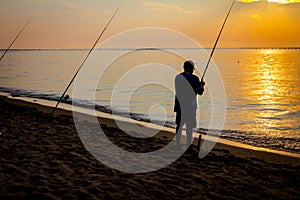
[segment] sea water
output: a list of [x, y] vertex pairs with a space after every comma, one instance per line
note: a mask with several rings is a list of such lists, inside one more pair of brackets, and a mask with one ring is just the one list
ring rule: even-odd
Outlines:
[[[226, 107], [218, 108], [226, 111], [225, 121], [221, 137], [255, 146], [300, 153], [300, 49], [216, 49], [212, 63], [218, 70], [222, 79], [222, 83], [209, 82], [206, 84], [222, 84], [225, 88], [226, 98]], [[169, 66], [173, 71], [181, 72], [184, 58], [169, 55], [163, 52], [178, 52], [192, 57], [199, 56], [200, 61], [196, 62], [196, 75], [201, 76], [211, 49], [205, 49], [206, 54], [196, 49], [142, 49], [138, 50], [128, 49], [98, 49], [93, 52], [93, 57], [97, 57], [98, 62], [91, 62], [87, 61], [87, 65], [96, 65], [91, 68], [83, 66], [82, 70], [91, 69], [90, 75], [83, 84], [87, 85], [86, 90], [81, 92], [88, 94], [93, 94], [95, 98], [93, 102], [83, 99], [72, 99], [73, 84], [67, 92], [70, 96], [72, 101], [81, 106], [87, 107], [96, 105], [96, 109], [106, 112], [113, 112], [122, 115], [129, 111], [131, 117], [140, 120], [175, 127], [174, 120], [175, 115], [173, 111], [174, 95], [172, 85], [174, 76], [170, 75], [165, 66]], [[89, 50], [11, 50], [0, 63], [0, 90], [14, 95], [57, 100], [67, 86]], [[211, 95], [214, 91], [208, 91], [207, 86], [203, 96], [198, 97], [198, 109], [197, 116], [199, 120], [198, 130], [204, 131], [208, 128], [211, 121], [211, 114], [212, 98], [219, 98]], [[122, 78], [134, 69], [138, 65], [142, 67], [143, 74], [136, 74], [140, 77], [136, 82], [134, 77], [126, 84], [118, 84]], [[111, 61], [109, 67], [99, 64], [104, 59]], [[92, 89], [88, 87], [92, 80], [97, 80], [97, 85]], [[170, 84], [168, 86], [157, 83], [162, 79]], [[105, 67], [105, 71], [98, 77], [97, 70], [101, 71]], [[208, 70], [206, 77], [215, 75]], [[126, 56], [116, 60], [116, 56], [124, 55], [125, 52]], [[126, 52], [138, 52], [128, 56]], [[143, 84], [140, 80], [147, 80], [147, 84]], [[156, 77], [151, 84], [151, 77]], [[121, 95], [113, 97], [116, 93]]]

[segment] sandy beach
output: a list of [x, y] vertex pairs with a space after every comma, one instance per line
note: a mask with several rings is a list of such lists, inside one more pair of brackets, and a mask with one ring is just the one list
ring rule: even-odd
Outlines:
[[[220, 145], [211, 152], [203, 159], [199, 159], [196, 155], [196, 146], [190, 147], [184, 155], [167, 167], [154, 172], [135, 174], [126, 173], [112, 169], [98, 161], [85, 149], [76, 131], [72, 116], [69, 111], [58, 110], [56, 116], [48, 124], [48, 113], [50, 109], [44, 106], [24, 102], [1, 96], [0, 101], [0, 130], [1, 134], [0, 139], [1, 146], [0, 151], [1, 158], [0, 167], [0, 199], [7, 199], [130, 199], [297, 199], [300, 195], [299, 187], [300, 167], [294, 166], [287, 163], [276, 164], [255, 158], [246, 159], [238, 157]], [[171, 139], [166, 136], [146, 139], [137, 143], [135, 138], [127, 136], [119, 129], [102, 119], [100, 123], [104, 124], [103, 129], [109, 138], [124, 149], [133, 149], [140, 152], [150, 151], [158, 146], [150, 145], [154, 143], [164, 146]]]

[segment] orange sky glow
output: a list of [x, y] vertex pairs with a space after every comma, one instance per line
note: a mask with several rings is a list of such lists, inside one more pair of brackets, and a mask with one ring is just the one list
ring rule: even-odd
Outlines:
[[[201, 46], [212, 47], [225, 17], [232, 2], [231, 0], [192, 0], [188, 1], [176, 0], [90, 0], [72, 0], [67, 1], [57, 0], [1, 0], [0, 5], [0, 48], [4, 49], [8, 47], [27, 20], [31, 18], [31, 22], [18, 39], [12, 48], [33, 49], [47, 49], [90, 48], [117, 7], [121, 5], [121, 9], [103, 36], [102, 40], [126, 30], [147, 27], [159, 27], [171, 29], [182, 33], [196, 40]], [[300, 0], [237, 0], [232, 10], [217, 47], [300, 47]], [[174, 47], [180, 47], [180, 44], [174, 44]]]

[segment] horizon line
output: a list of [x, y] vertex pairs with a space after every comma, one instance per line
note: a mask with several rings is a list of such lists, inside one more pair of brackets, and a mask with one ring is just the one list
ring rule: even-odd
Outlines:
[[[97, 48], [94, 50], [123, 50], [127, 49], [134, 50], [155, 50], [172, 49], [200, 49], [198, 48], [183, 48], [177, 47], [179, 48], [174, 47], [168, 48], [147, 47], [143, 47], [139, 48]], [[215, 49], [300, 49], [300, 45], [299, 47], [218, 47]], [[88, 48], [12, 48], [14, 49], [9, 49], [9, 51], [29, 50], [91, 50]], [[203, 49], [212, 49], [212, 47], [203, 47]], [[8, 49], [1, 48], [0, 51], [4, 51]]]

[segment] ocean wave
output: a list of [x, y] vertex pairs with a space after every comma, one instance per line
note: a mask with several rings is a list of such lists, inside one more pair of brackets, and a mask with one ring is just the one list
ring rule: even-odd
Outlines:
[[296, 111], [290, 112], [282, 114], [281, 116], [286, 117], [298, 117], [296, 118], [300, 117], [300, 110], [298, 110]]
[[8, 93], [15, 97], [19, 96], [23, 97], [38, 98], [48, 100], [59, 100], [60, 96], [56, 94], [44, 94], [38, 91], [33, 91], [21, 89], [12, 88], [8, 88], [0, 87], [0, 91]]
[[241, 131], [223, 130], [221, 136], [222, 138], [242, 143], [247, 144], [258, 147], [268, 148], [271, 149], [285, 151], [300, 154], [300, 136], [291, 137], [281, 136], [274, 137], [266, 135], [257, 134], [256, 132], [246, 131]]

